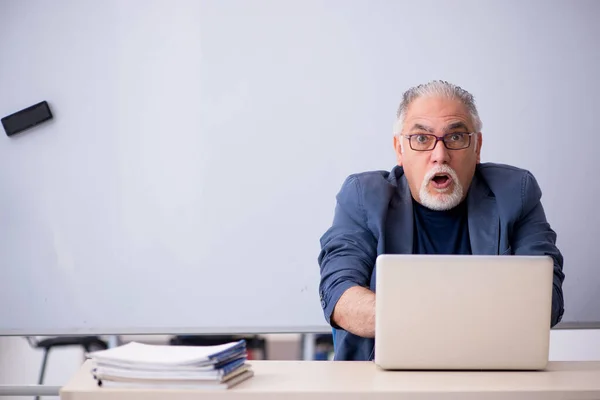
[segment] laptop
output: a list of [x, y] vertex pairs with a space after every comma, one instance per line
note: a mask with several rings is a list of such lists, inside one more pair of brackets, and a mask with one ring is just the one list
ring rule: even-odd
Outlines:
[[553, 260], [548, 256], [380, 255], [376, 261], [376, 325], [374, 362], [382, 369], [399, 370], [545, 370], [549, 356], [553, 271]]

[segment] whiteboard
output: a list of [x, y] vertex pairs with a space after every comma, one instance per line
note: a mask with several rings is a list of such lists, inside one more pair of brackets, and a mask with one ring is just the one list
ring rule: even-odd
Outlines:
[[432, 79], [446, 79], [474, 93], [483, 123], [482, 161], [509, 163], [532, 171], [540, 183], [548, 219], [558, 234], [558, 244], [565, 257], [565, 323], [600, 322], [599, 221], [596, 204], [599, 193], [597, 150], [600, 79], [600, 3], [592, 1], [303, 1], [229, 0], [130, 1], [2, 0], [0, 8], [0, 112], [4, 116], [46, 99], [55, 119], [14, 137], [0, 136], [0, 335], [67, 334], [306, 332], [328, 331], [319, 302], [319, 239], [332, 221], [335, 196], [346, 176], [357, 171], [393, 169], [392, 124], [403, 90]]

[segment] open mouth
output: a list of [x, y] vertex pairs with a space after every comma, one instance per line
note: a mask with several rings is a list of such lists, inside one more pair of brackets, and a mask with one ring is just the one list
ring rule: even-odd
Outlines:
[[452, 182], [452, 179], [448, 174], [442, 173], [438, 174], [437, 174], [432, 178], [431, 182], [435, 189], [444, 189], [449, 187]]

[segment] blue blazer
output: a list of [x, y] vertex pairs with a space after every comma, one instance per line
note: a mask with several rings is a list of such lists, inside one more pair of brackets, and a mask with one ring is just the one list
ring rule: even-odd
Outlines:
[[[374, 339], [360, 337], [341, 329], [330, 321], [332, 312], [342, 293], [349, 288], [357, 285], [370, 288], [375, 293], [375, 258], [381, 254], [409, 254], [413, 252], [413, 221], [412, 198], [402, 167], [398, 166], [389, 171], [375, 171], [353, 174], [346, 179], [338, 193], [332, 226], [320, 238], [321, 248], [318, 258], [321, 276], [319, 289], [322, 309], [327, 322], [334, 328], [335, 360], [372, 360], [374, 355]], [[483, 163], [477, 165], [474, 177], [468, 191], [468, 226], [472, 253], [480, 255], [550, 255], [554, 261], [554, 271], [551, 326], [555, 325], [561, 320], [564, 310], [562, 287], [563, 279], [563, 257], [555, 244], [557, 236], [547, 221], [541, 202], [541, 190], [533, 175], [525, 170], [503, 164]]]

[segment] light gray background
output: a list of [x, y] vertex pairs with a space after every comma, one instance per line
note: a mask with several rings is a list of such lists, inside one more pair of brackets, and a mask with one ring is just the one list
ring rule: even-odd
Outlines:
[[543, 202], [565, 257], [565, 322], [600, 322], [600, 273], [598, 269], [598, 117], [600, 110], [600, 2], [592, 1], [194, 1], [38, 1], [0, 0], [0, 115], [4, 116], [45, 99], [50, 103], [56, 119], [17, 137], [0, 136], [0, 334], [209, 332], [240, 331], [327, 331], [317, 294], [319, 237], [331, 223], [335, 196], [345, 176], [356, 171], [393, 168], [392, 127], [396, 107], [405, 88], [433, 79], [446, 79], [474, 93], [483, 119], [483, 161], [510, 163], [533, 171], [543, 190]]

